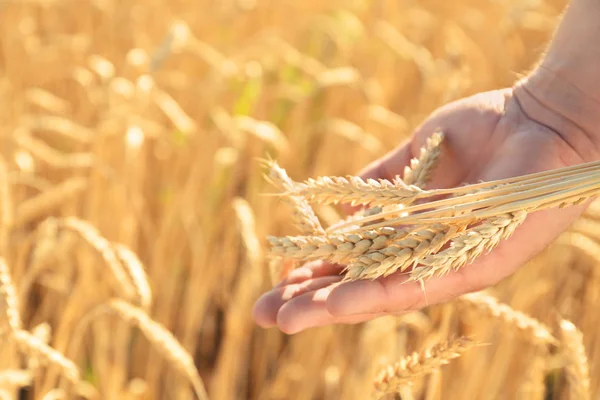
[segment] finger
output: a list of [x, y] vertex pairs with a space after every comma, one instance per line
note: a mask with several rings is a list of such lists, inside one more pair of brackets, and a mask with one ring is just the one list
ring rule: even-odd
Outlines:
[[277, 326], [284, 332], [288, 334], [294, 334], [307, 329], [317, 327], [333, 324], [355, 324], [371, 320], [385, 315], [385, 313], [380, 312], [335, 316], [327, 309], [327, 299], [334, 289], [336, 284], [316, 290], [304, 293], [294, 298], [282, 306], [277, 315]]
[[327, 276], [338, 275], [341, 273], [344, 267], [338, 264], [333, 264], [322, 261], [314, 261], [306, 264], [301, 267], [294, 270], [283, 280], [274, 286], [274, 289], [287, 285], [300, 283], [310, 279]]
[[478, 275], [474, 269], [483, 267], [474, 264], [440, 277], [432, 278], [422, 284], [417, 282], [409, 282], [407, 274], [396, 273], [381, 279], [370, 281], [363, 280], [345, 283], [334, 288], [328, 296], [327, 309], [330, 314], [335, 317], [354, 315], [386, 313], [403, 313], [420, 309], [429, 306], [445, 302], [457, 296], [481, 289], [489, 283], [487, 278], [495, 280], [495, 277]]
[[342, 276], [328, 276], [305, 281], [301, 283], [282, 286], [274, 289], [262, 295], [255, 303], [253, 311], [253, 316], [257, 324], [265, 328], [270, 327], [275, 325], [277, 320], [277, 315], [280, 309], [290, 300], [305, 293], [314, 291], [341, 281]]

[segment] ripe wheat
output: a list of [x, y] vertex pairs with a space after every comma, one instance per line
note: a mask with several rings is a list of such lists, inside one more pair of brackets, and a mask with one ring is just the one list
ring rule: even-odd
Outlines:
[[403, 359], [397, 363], [389, 366], [382, 370], [375, 380], [375, 389], [377, 394], [381, 396], [387, 393], [392, 393], [396, 392], [403, 386], [411, 384], [416, 379], [433, 372], [442, 366], [449, 363], [452, 359], [460, 357], [466, 351], [476, 345], [476, 343], [466, 338], [460, 338], [449, 342], [442, 343], [418, 353], [416, 352]]

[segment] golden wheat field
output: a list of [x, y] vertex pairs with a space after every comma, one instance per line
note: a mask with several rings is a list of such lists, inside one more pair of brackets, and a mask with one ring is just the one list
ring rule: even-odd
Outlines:
[[[395, 0], [217, 0], [0, 0], [0, 362], [0, 399], [161, 399], [262, 400], [371, 399], [387, 379], [377, 374], [392, 363], [411, 378], [411, 385], [399, 385], [385, 399], [590, 399], [600, 395], [600, 207], [595, 205], [550, 247], [513, 276], [486, 292], [408, 314], [385, 317], [355, 326], [328, 326], [290, 335], [256, 326], [251, 316], [254, 300], [271, 287], [267, 235], [296, 235], [290, 223], [291, 210], [276, 196], [265, 178], [264, 160], [276, 160], [294, 180], [353, 174], [401, 142], [434, 109], [450, 101], [484, 90], [508, 87], [533, 66], [552, 33], [566, 1], [518, 0], [491, 1]], [[344, 217], [333, 205], [315, 206], [316, 217], [327, 226]]]

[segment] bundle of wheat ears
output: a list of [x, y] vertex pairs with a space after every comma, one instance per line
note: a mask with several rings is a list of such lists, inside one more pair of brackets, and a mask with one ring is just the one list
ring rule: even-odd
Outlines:
[[[435, 276], [441, 276], [460, 268], [497, 246], [501, 240], [508, 238], [525, 219], [529, 213], [545, 209], [579, 204], [599, 193], [600, 161], [528, 175], [446, 189], [424, 190], [428, 178], [435, 167], [442, 149], [444, 133], [436, 132], [430, 137], [417, 158], [413, 159], [404, 172], [403, 178], [397, 177], [392, 181], [386, 180], [362, 179], [358, 177], [322, 177], [307, 180], [301, 183], [292, 181], [283, 169], [272, 161], [267, 162], [270, 169], [268, 179], [280, 190], [282, 195], [294, 208], [294, 223], [303, 235], [297, 236], [269, 237], [272, 258], [299, 262], [322, 260], [346, 265], [344, 279], [348, 281], [384, 277], [398, 271], [410, 274], [408, 281], [422, 281]], [[322, 227], [310, 205], [312, 203], [329, 204], [347, 204], [366, 207], [363, 211], [326, 229]]]

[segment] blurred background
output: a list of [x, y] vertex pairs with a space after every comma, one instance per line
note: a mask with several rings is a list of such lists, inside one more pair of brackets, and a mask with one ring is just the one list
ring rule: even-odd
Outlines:
[[[451, 303], [398, 317], [381, 318], [365, 324], [319, 328], [291, 336], [256, 327], [250, 314], [254, 300], [272, 285], [266, 261], [265, 235], [295, 234], [289, 223], [290, 210], [276, 198], [263, 195], [273, 191], [264, 178], [260, 158], [273, 157], [296, 181], [320, 175], [351, 175], [402, 141], [435, 107], [479, 91], [508, 87], [533, 66], [550, 37], [566, 1], [516, 0], [389, 0], [0, 0], [0, 111], [2, 228], [0, 243], [17, 291], [22, 327], [73, 361], [82, 375], [77, 398], [128, 399], [194, 399], [189, 368], [196, 368], [212, 400], [272, 399], [369, 399], [376, 371], [411, 352], [464, 333], [488, 343], [390, 399], [566, 399], [565, 380], [559, 360], [549, 356], [545, 393], [529, 390], [526, 368], [538, 357], [528, 342], [496, 322], [460, 312]], [[540, 257], [491, 292], [501, 300], [551, 325], [556, 312], [572, 321], [583, 331], [593, 378], [600, 370], [598, 305], [600, 210], [595, 207]], [[24, 385], [3, 382], [7, 398], [39, 399], [57, 384], [58, 366], [31, 366], [10, 340], [4, 340], [0, 352], [0, 372], [27, 367], [36, 374]], [[143, 313], [171, 332], [183, 348], [176, 349], [158, 332], [153, 343], [138, 325], [123, 310], [102, 318], [92, 312], [116, 297], [128, 299]], [[334, 207], [319, 207], [315, 212], [326, 226], [342, 217]], [[600, 394], [598, 380], [591, 379], [594, 393]]]

